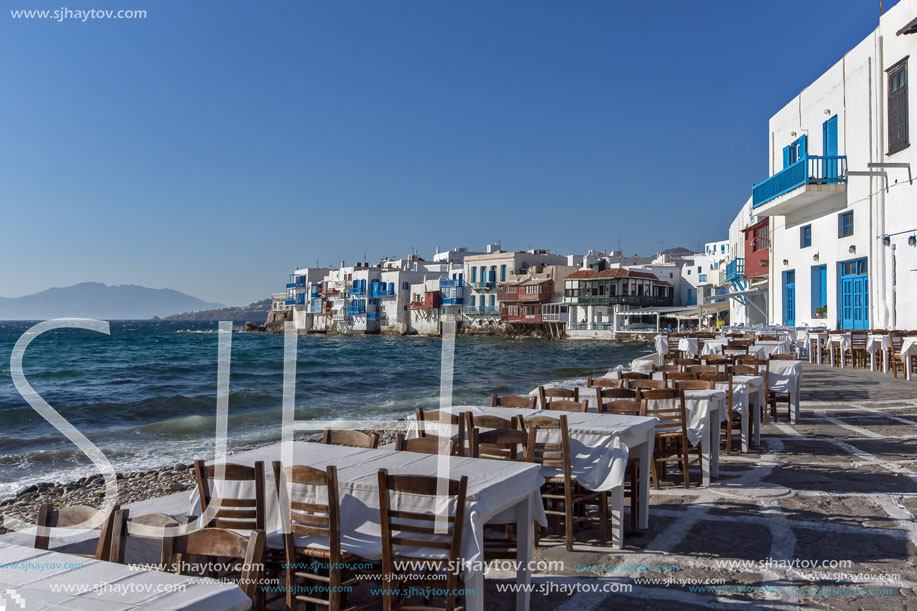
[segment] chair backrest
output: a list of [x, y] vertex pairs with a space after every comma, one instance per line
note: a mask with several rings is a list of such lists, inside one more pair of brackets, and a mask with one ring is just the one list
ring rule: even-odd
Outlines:
[[796, 356], [792, 354], [774, 354], [769, 356], [769, 360], [798, 360]]
[[686, 417], [684, 391], [675, 389], [664, 389], [662, 390], [649, 390], [641, 394], [642, 398], [641, 408], [644, 415], [656, 418], [660, 421], [655, 424], [655, 433], [657, 437], [664, 436], [683, 436], [686, 440]]
[[745, 365], [733, 365], [728, 371], [733, 375], [744, 375], [755, 376], [759, 375], [759, 370], [757, 366]]
[[324, 429], [321, 443], [325, 444], [374, 449], [378, 447], [380, 436], [377, 432], [367, 433], [355, 430], [336, 430], [328, 428]]
[[577, 412], [583, 412], [587, 411], [588, 401], [583, 401], [555, 400], [548, 404], [547, 408], [551, 410]]
[[254, 496], [219, 497], [219, 507], [214, 518], [208, 523], [207, 527], [247, 530], [257, 529], [264, 530], [265, 520], [265, 497], [263, 461], [258, 461], [251, 466], [228, 463], [221, 465], [207, 465], [201, 460], [195, 460], [194, 466], [202, 514], [216, 498], [212, 496], [211, 483], [215, 484], [219, 481], [253, 482], [254, 486]]
[[[286, 486], [286, 494], [281, 493], [280, 499], [289, 498], [289, 534], [322, 539], [327, 545], [331, 562], [341, 562], [341, 531], [339, 491], [336, 466], [327, 466], [324, 470], [304, 465], [295, 465], [283, 469], [283, 481]], [[307, 502], [294, 498], [295, 486], [307, 486], [316, 491], [315, 497]], [[281, 466], [279, 461], [274, 461], [275, 473]], [[325, 495], [317, 494], [319, 489], [324, 489]], [[324, 503], [319, 501], [324, 495]]]
[[600, 413], [628, 415], [641, 415], [641, 403], [635, 398], [629, 399], [616, 399], [601, 403]]
[[438, 454], [457, 455], [458, 447], [452, 439], [428, 434], [423, 437], [419, 437], [407, 439], [403, 433], [397, 433], [395, 443], [395, 451], [402, 451], [427, 454]]
[[762, 335], [757, 338], [761, 341], [778, 341], [779, 339], [777, 335]]
[[255, 601], [261, 581], [265, 556], [265, 547], [266, 539], [265, 532], [260, 529], [252, 530], [249, 537], [229, 529], [219, 528], [205, 528], [173, 539], [173, 563], [178, 574], [187, 563], [181, 560], [181, 555], [195, 555], [226, 559], [242, 560], [242, 569], [238, 585], [251, 600]]
[[660, 372], [666, 373], [667, 372], [675, 372], [679, 371], [677, 365], [654, 365], [652, 369], [653, 373]]
[[[569, 478], [571, 474], [571, 469], [569, 443], [569, 435], [566, 415], [560, 415], [558, 419], [546, 416], [538, 416], [524, 420], [524, 424], [528, 435], [526, 453], [526, 461], [535, 463], [550, 468], [562, 469], [565, 478]], [[560, 432], [560, 441], [537, 441], [538, 430], [556, 430]]]
[[851, 347], [859, 349], [865, 349], [869, 333], [869, 331], [865, 330], [851, 330]]
[[705, 380], [690, 379], [673, 380], [673, 388], [679, 390], [713, 390], [715, 386], [713, 382]]
[[711, 355], [704, 358], [704, 363], [709, 366], [717, 366], [721, 371], [725, 371], [725, 368], [733, 364], [733, 357], [723, 355]]
[[604, 387], [611, 388], [620, 387], [621, 383], [621, 380], [612, 378], [594, 378], [591, 376], [587, 376], [587, 387]]
[[701, 364], [700, 358], [681, 358], [674, 361], [675, 365], [681, 370], [684, 371], [687, 367]]
[[522, 430], [519, 422], [520, 418], [514, 416], [508, 419], [488, 414], [480, 415], [475, 415], [471, 412], [465, 412], [465, 425], [466, 431], [471, 431], [472, 428], [484, 428], [497, 429], [501, 428]]
[[699, 374], [712, 373], [716, 373], [720, 370], [717, 366], [713, 365], [694, 365], [687, 367], [687, 371], [691, 373]]
[[730, 352], [735, 352], [747, 354], [748, 352], [750, 341], [730, 341], [724, 346], [723, 350]]
[[634, 380], [628, 381], [628, 388], [637, 390], [650, 389], [664, 389], [667, 383], [663, 380], [644, 379], [642, 380]]
[[543, 385], [538, 386], [538, 392], [540, 403], [543, 408], [546, 408], [549, 402], [554, 399], [558, 399], [575, 401], [579, 401], [579, 387], [574, 387], [573, 389], [559, 388], [555, 387], [546, 389]]
[[89, 506], [79, 505], [55, 508], [52, 503], [45, 503], [40, 506], [36, 524], [37, 528], [34, 543], [34, 549], [48, 550], [50, 544], [51, 528], [69, 529], [85, 524], [100, 532], [98, 543], [95, 552], [92, 557], [96, 559], [108, 559], [111, 550], [113, 525], [119, 506], [108, 512]]
[[670, 387], [674, 387], [674, 382], [681, 380], [693, 380], [697, 379], [697, 374], [694, 373], [684, 372], [665, 373], [665, 380]]
[[457, 432], [454, 437], [457, 447], [457, 451], [464, 453], [466, 436], [465, 425], [465, 419], [462, 414], [457, 414], [439, 410], [433, 410], [425, 412], [420, 408], [416, 408], [415, 413], [415, 417], [418, 424], [418, 437], [425, 437], [431, 434], [429, 431], [433, 431], [436, 435], [443, 435], [444, 432], [440, 430], [441, 425], [451, 425], [457, 427]]
[[643, 380], [652, 379], [652, 375], [650, 373], [636, 372], [624, 372], [620, 374], [620, 379], [629, 381], [634, 380]]
[[609, 388], [605, 389], [601, 388], [596, 388], [596, 405], [602, 405], [603, 401], [607, 399], [631, 399], [636, 398], [636, 390], [625, 388]]
[[[111, 551], [107, 560], [121, 564], [125, 563], [128, 538], [151, 539], [159, 540], [161, 545], [160, 564], [160, 570], [171, 570], [170, 564], [173, 552], [173, 538], [161, 536], [155, 533], [146, 534], [133, 527], [140, 526], [146, 526], [156, 528], [166, 528], [180, 526], [180, 522], [173, 517], [162, 513], [155, 513], [142, 515], [131, 518], [129, 509], [122, 509], [117, 512], [113, 523]], [[131, 533], [131, 529], [136, 531]]]
[[[378, 471], [378, 479], [382, 549], [382, 569], [384, 581], [394, 587], [395, 570], [394, 562], [400, 558], [399, 547], [411, 548], [412, 560], [432, 557], [447, 562], [450, 567], [457, 565], [461, 556], [461, 548], [468, 480], [466, 475], [459, 480], [446, 480], [442, 482], [436, 476], [420, 475], [389, 475], [386, 469]], [[449, 570], [445, 586], [446, 609], [454, 609], [458, 571]], [[413, 501], [411, 509], [393, 507], [393, 493], [409, 496]], [[384, 592], [386, 609], [392, 608], [392, 590], [387, 588]], [[454, 507], [454, 511], [445, 516], [437, 511], [444, 506]], [[426, 499], [422, 511], [417, 508], [417, 497]], [[443, 492], [449, 497], [445, 500]]]
[[736, 357], [736, 364], [747, 365], [752, 366], [760, 368], [766, 366], [766, 360], [758, 358], [756, 355], [750, 355], [746, 356], [740, 356]]
[[906, 331], [897, 330], [893, 330], [888, 333], [889, 337], [891, 346], [891, 352], [896, 358], [900, 353], [902, 347], [903, 339], [906, 335]]
[[511, 395], [499, 396], [495, 394], [492, 394], [492, 407], [509, 407], [535, 409], [536, 405], [537, 397], [522, 396], [516, 395]]
[[495, 428], [483, 431], [477, 428], [472, 428], [470, 436], [471, 442], [471, 457], [475, 458], [524, 461], [527, 442], [527, 432], [514, 428]]

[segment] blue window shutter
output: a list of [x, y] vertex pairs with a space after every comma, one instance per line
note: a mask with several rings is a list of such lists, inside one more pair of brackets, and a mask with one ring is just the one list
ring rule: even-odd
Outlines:
[[501, 275], [500, 280], [505, 282], [506, 280], [506, 271], [507, 267], [505, 264], [501, 265]]
[[783, 167], [784, 169], [791, 165], [790, 160], [790, 146], [785, 146], [783, 149]]
[[473, 282], [477, 282], [477, 270], [476, 266], [471, 268], [472, 276], [471, 281]]

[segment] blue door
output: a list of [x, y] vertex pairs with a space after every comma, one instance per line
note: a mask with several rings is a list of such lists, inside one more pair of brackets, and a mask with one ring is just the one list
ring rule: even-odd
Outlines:
[[795, 271], [791, 270], [783, 273], [783, 288], [784, 324], [791, 327], [795, 325]]
[[[823, 140], [824, 156], [827, 158], [836, 157], [838, 153], [838, 133], [837, 116], [835, 115], [823, 123]], [[825, 177], [830, 178], [838, 178], [838, 172], [837, 161], [830, 159], [826, 159]]]
[[843, 329], [851, 329], [860, 330], [869, 328], [869, 312], [867, 258], [843, 262], [839, 264], [839, 327]]

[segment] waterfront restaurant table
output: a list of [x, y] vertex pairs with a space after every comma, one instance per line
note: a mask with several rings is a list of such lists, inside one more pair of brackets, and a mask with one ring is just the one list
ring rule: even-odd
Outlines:
[[0, 603], [5, 602], [8, 609], [28, 611], [39, 609], [92, 609], [96, 611], [113, 611], [123, 609], [148, 609], [202, 611], [242, 611], [251, 608], [251, 601], [237, 585], [199, 577], [181, 575], [85, 558], [78, 556], [0, 542]]
[[[294, 464], [323, 469], [330, 465], [337, 466], [341, 513], [342, 550], [370, 560], [381, 559], [381, 531], [379, 511], [378, 470], [384, 467], [391, 474], [438, 475], [441, 461], [448, 466], [450, 479], [458, 480], [463, 475], [468, 477], [466, 521], [463, 531], [462, 557], [465, 562], [466, 605], [468, 609], [483, 610], [484, 575], [483, 571], [484, 525], [488, 523], [515, 523], [517, 530], [517, 584], [529, 584], [535, 520], [543, 526], [547, 525], [540, 490], [544, 480], [537, 465], [507, 461], [487, 461], [486, 468], [482, 468], [482, 459], [440, 456], [396, 451], [390, 448], [367, 449], [294, 441]], [[265, 525], [269, 543], [280, 538], [287, 517], [281, 515], [281, 505], [276, 494], [271, 461], [282, 460], [281, 443], [231, 455], [227, 462], [252, 466], [257, 460], [265, 463]], [[226, 496], [244, 495], [244, 486], [253, 486], [252, 482], [218, 482], [217, 487], [227, 485]], [[314, 488], [305, 487], [292, 492], [292, 501], [313, 502]], [[517, 609], [529, 609], [530, 592], [517, 592]], [[197, 489], [190, 496], [192, 516], [200, 514]]]
[[[518, 416], [525, 418], [541, 415], [552, 417], [567, 416], [571, 448], [572, 472], [579, 482], [589, 490], [612, 492], [612, 546], [618, 549], [623, 545], [623, 486], [627, 460], [631, 453], [638, 457], [640, 478], [638, 528], [648, 529], [648, 522], [650, 458], [654, 442], [654, 433], [656, 418], [624, 415], [558, 411], [535, 409], [481, 406], [453, 406], [444, 410], [455, 414], [470, 412], [474, 415], [491, 415], [507, 418]], [[413, 420], [407, 435], [417, 436], [417, 423]], [[453, 427], [444, 424], [439, 427]]]
[[[760, 422], [761, 410], [765, 408], [764, 385], [764, 376], [757, 376], [735, 375], [733, 379], [733, 410], [739, 413], [741, 417], [741, 447], [743, 452], [749, 452], [749, 428], [751, 428], [752, 443], [756, 446], [760, 445]], [[728, 382], [716, 382], [716, 389], [724, 391], [728, 390]], [[728, 411], [723, 418], [724, 421], [728, 416]]]
[[796, 423], [799, 417], [800, 404], [801, 366], [801, 360], [770, 360], [769, 366], [768, 389], [780, 393], [786, 393], [790, 395], [791, 413], [791, 422]]
[[828, 338], [826, 343], [829, 353], [829, 357], [831, 366], [839, 366], [835, 362], [834, 352], [833, 347], [835, 344], [839, 346], [840, 358], [839, 367], [844, 368], [844, 353], [851, 348], [851, 341], [849, 333], [833, 333], [828, 335]]
[[876, 371], [876, 350], [883, 350], [883, 366], [882, 371], [887, 373], [889, 368], [889, 355], [891, 344], [889, 335], [885, 334], [868, 334], [865, 351], [870, 355], [871, 367], [871, 371]]
[[777, 354], [792, 354], [792, 344], [785, 340], [757, 340], [753, 345], [749, 347], [749, 354], [755, 354], [759, 359], [766, 360], [769, 356]]
[[[827, 344], [828, 334], [826, 331], [804, 331], [799, 336], [801, 340], [805, 342], [805, 346], [807, 353], [809, 362], [816, 362], [821, 365], [823, 361], [822, 354], [822, 349]], [[816, 342], [816, 349], [814, 355], [811, 346], [811, 341], [813, 338]]]
[[912, 358], [917, 355], [917, 336], [907, 336], [903, 338], [900, 356], [905, 365], [905, 372], [907, 381], [911, 379]]
[[[728, 411], [725, 404], [726, 392], [722, 390], [705, 391], [701, 390], [690, 390], [685, 392], [685, 402], [689, 439], [692, 445], [702, 438], [704, 442], [702, 456], [702, 472], [704, 485], [709, 485], [711, 477], [718, 477], [719, 443], [720, 422], [728, 418]], [[584, 399], [584, 392], [590, 392], [589, 409], [598, 409], [595, 405], [595, 388], [580, 387], [580, 399]], [[613, 369], [604, 376], [611, 379], [620, 379], [620, 375], [628, 370]], [[574, 388], [574, 386], [559, 384], [548, 384], [545, 388], [553, 387]], [[664, 379], [663, 372], [654, 372], [652, 378], [658, 380]], [[531, 414], [532, 410], [527, 410], [526, 414]]]

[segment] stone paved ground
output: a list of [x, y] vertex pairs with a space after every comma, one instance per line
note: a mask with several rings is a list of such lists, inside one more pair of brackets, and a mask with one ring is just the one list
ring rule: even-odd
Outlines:
[[[598, 546], [596, 531], [580, 531], [575, 552], [567, 553], [559, 540], [546, 539], [536, 553], [539, 559], [563, 561], [563, 569], [535, 575], [535, 582], [570, 588], [631, 588], [629, 592], [549, 592], [533, 595], [533, 609], [716, 609], [740, 606], [769, 609], [917, 609], [917, 384], [886, 374], [804, 364], [801, 419], [795, 426], [788, 423], [784, 406], [778, 423], [764, 426], [759, 453], [721, 455], [720, 478], [709, 488], [684, 489], [674, 475], [664, 489], [651, 492], [650, 529], [639, 536], [626, 537], [624, 551]], [[487, 579], [487, 608], [513, 607], [513, 595], [497, 592], [500, 580]], [[633, 569], [642, 565], [656, 571]]]

